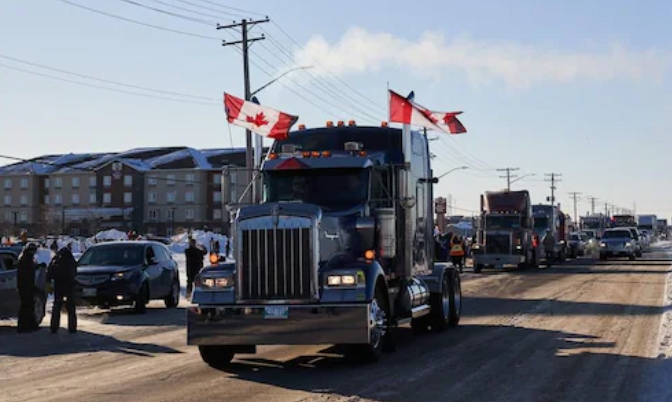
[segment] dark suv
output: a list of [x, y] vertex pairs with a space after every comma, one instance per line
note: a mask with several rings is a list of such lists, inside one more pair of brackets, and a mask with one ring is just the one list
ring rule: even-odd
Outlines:
[[108, 308], [113, 306], [132, 305], [137, 313], [144, 313], [148, 302], [153, 299], [164, 300], [166, 307], [173, 308], [179, 304], [180, 288], [178, 264], [173, 259], [167, 247], [159, 242], [149, 241], [116, 241], [107, 243], [101, 243], [91, 247], [81, 256], [78, 262], [76, 295], [79, 302], [83, 304]]

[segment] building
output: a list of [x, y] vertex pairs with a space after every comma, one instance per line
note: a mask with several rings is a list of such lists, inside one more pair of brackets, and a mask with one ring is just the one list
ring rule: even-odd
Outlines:
[[[90, 235], [102, 229], [135, 230], [140, 233], [152, 233], [158, 235], [171, 235], [181, 228], [206, 228], [227, 233], [229, 217], [222, 200], [230, 200], [231, 194], [222, 195], [221, 174], [224, 167], [232, 167], [231, 183], [243, 183], [245, 156], [245, 149], [209, 149], [199, 150], [187, 147], [165, 147], [161, 148], [137, 148], [122, 152], [111, 153], [48, 155], [0, 167], [0, 218], [2, 222], [2, 234], [6, 235], [26, 231], [33, 235], [61, 234]], [[240, 192], [239, 186], [232, 186], [232, 192]]]

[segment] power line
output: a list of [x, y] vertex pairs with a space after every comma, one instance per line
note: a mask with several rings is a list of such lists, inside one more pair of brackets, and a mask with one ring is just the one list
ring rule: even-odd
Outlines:
[[212, 26], [216, 24], [203, 19], [186, 16], [181, 14], [175, 13], [158, 8], [150, 6], [130, 0], [117, 0], [131, 5], [132, 5], [153, 11], [163, 14], [202, 24]]
[[110, 80], [74, 72], [37, 63], [1, 54], [0, 53], [0, 58], [2, 58], [29, 65], [78, 77], [97, 81], [121, 86], [169, 95], [172, 95], [205, 100], [221, 101], [221, 99], [217, 98], [193, 95], [170, 91], [163, 90], [147, 87]]
[[74, 84], [108, 91], [149, 98], [176, 102], [200, 105], [211, 106], [211, 107], [217, 104], [213, 102], [203, 102], [191, 100], [170, 98], [147, 94], [106, 87], [89, 83], [85, 83], [65, 78], [59, 77], [23, 69], [21, 68], [9, 66], [0, 63], [0, 68], [4, 68], [25, 73], [55, 80]]
[[561, 178], [561, 173], [548, 173], [544, 175], [548, 178], [544, 180], [551, 183], [550, 187], [551, 191], [550, 201], [551, 205], [555, 205], [555, 190], [558, 188], [554, 185], [558, 182], [561, 181], [560, 176]]
[[[264, 14], [247, 10], [242, 9], [230, 6], [223, 5], [212, 1], [206, 0], [195, 0], [200, 2], [213, 5], [223, 9], [233, 10], [234, 11], [247, 14], [248, 15], [252, 15], [265, 16]], [[236, 15], [242, 17], [242, 15], [232, 14], [230, 15]], [[182, 0], [177, 0], [180, 1], [184, 1]]]
[[496, 169], [497, 171], [502, 172], [506, 172], [505, 176], [499, 176], [502, 178], [506, 178], [507, 182], [507, 190], [510, 190], [511, 186], [511, 178], [516, 178], [516, 174], [512, 175], [512, 172], [517, 171], [520, 169], [518, 168], [507, 167], [507, 168]]
[[575, 222], [578, 223], [577, 206], [578, 200], [578, 196], [582, 194], [579, 192], [570, 192], [569, 194], [572, 198], [573, 199], [574, 219]]

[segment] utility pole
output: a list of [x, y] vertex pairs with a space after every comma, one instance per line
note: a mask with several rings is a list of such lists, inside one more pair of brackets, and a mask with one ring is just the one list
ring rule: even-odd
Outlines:
[[557, 173], [548, 173], [544, 175], [548, 177], [544, 180], [551, 183], [550, 190], [551, 188], [551, 194], [550, 201], [551, 205], [555, 205], [555, 190], [558, 188], [554, 185], [558, 182], [561, 181], [561, 174]]
[[588, 197], [588, 200], [590, 200], [591, 206], [591, 215], [594, 215], [595, 213], [595, 209], [596, 201], [599, 199], [595, 197], [590, 196], [592, 197]]
[[507, 190], [509, 190], [510, 192], [511, 179], [516, 177], [516, 175], [512, 175], [511, 173], [520, 169], [518, 168], [507, 167], [507, 168], [496, 169], [497, 171], [502, 172], [506, 172], [505, 176], [500, 176], [500, 178], [506, 178], [507, 182]]
[[608, 202], [605, 201], [604, 205], [605, 209], [605, 214], [608, 218], [610, 216], [608, 206]]
[[[258, 41], [266, 39], [263, 35], [251, 39], [248, 34], [251, 28], [258, 24], [269, 22], [271, 20], [267, 17], [262, 20], [251, 20], [243, 19], [238, 23], [235, 22], [227, 25], [217, 25], [217, 29], [228, 29], [239, 28], [242, 35], [241, 41], [222, 41], [222, 46], [241, 45], [242, 49], [244, 81], [244, 95], [246, 101], [250, 101], [251, 95], [249, 65], [249, 48], [252, 43]], [[248, 182], [252, 182], [255, 167], [254, 160], [254, 144], [251, 130], [246, 129], [246, 166]], [[253, 190], [253, 194], [252, 200], [255, 200], [255, 195]]]
[[573, 201], [574, 215], [574, 220], [576, 224], [578, 222], [577, 209], [578, 196], [582, 193], [579, 192], [571, 192], [568, 194], [572, 197]]

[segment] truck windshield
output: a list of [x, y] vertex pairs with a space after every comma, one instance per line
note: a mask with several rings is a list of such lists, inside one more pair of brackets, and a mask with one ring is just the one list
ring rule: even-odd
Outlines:
[[601, 226], [599, 221], [587, 221], [585, 222], [584, 223], [584, 227], [588, 228], [589, 229], [600, 229], [600, 225]]
[[544, 229], [549, 227], [549, 219], [546, 217], [535, 217], [534, 220], [534, 228], [537, 229]]
[[516, 215], [517, 216], [486, 216], [486, 229], [506, 229], [519, 228], [521, 225], [521, 217]]
[[364, 169], [305, 169], [301, 170], [291, 170], [271, 171], [265, 172], [265, 202], [300, 202], [314, 204], [329, 210], [339, 210], [346, 209], [365, 202], [368, 198], [369, 176], [369, 171]]

